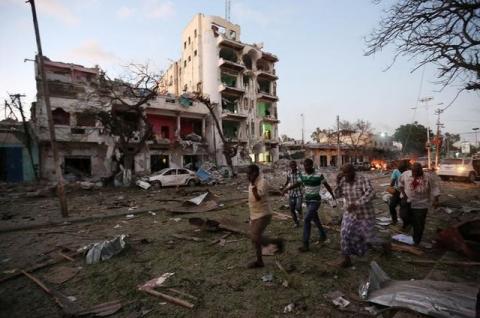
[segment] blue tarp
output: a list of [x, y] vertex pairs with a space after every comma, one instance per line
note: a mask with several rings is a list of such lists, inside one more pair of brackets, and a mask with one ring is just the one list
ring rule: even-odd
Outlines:
[[200, 167], [196, 173], [197, 177], [199, 178], [201, 182], [209, 182], [212, 178], [210, 174], [210, 173], [205, 170], [201, 168]]

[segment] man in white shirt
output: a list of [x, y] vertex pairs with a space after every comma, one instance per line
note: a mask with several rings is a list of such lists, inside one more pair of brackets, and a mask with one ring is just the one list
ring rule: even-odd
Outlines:
[[424, 173], [420, 163], [416, 163], [412, 166], [412, 170], [406, 171], [401, 175], [399, 182], [399, 186], [402, 196], [402, 200], [406, 201], [408, 208], [406, 212], [402, 217], [404, 228], [408, 228], [409, 224], [413, 226], [413, 238], [415, 245], [419, 245], [424, 231], [427, 212], [431, 204], [434, 208], [438, 207], [440, 191], [436, 177], [428, 173]]

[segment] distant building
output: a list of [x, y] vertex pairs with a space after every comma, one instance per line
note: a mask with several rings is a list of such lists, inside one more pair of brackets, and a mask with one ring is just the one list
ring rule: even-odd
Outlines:
[[[240, 26], [219, 17], [197, 14], [183, 31], [181, 42], [181, 59], [172, 64], [163, 77], [161, 83], [162, 93], [179, 96], [186, 92], [198, 92], [218, 104], [216, 115], [220, 120], [223, 133], [230, 142], [240, 144], [241, 148], [238, 155], [233, 160], [234, 164], [246, 163], [251, 160], [258, 162], [270, 162], [278, 159], [279, 153], [278, 122], [277, 104], [278, 100], [276, 90], [278, 78], [275, 69], [275, 63], [279, 61], [276, 56], [263, 50], [262, 45], [244, 43], [240, 41]], [[225, 164], [225, 160], [222, 151], [223, 146], [217, 131], [213, 129], [215, 143], [209, 144], [209, 151], [215, 154], [217, 162]]]

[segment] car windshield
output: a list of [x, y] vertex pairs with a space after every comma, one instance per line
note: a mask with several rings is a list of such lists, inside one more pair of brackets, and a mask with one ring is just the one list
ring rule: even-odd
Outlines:
[[462, 163], [462, 159], [443, 159], [441, 162], [441, 164], [452, 165], [461, 165]]
[[162, 174], [163, 174], [169, 170], [171, 169], [169, 168], [165, 168], [156, 173], [157, 175]]

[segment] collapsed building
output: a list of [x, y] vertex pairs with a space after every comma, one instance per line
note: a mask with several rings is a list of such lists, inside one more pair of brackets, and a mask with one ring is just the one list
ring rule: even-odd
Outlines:
[[[271, 162], [277, 160], [279, 156], [277, 97], [277, 77], [275, 67], [278, 58], [272, 54], [264, 51], [261, 44], [247, 44], [240, 41], [240, 26], [219, 17], [197, 14], [183, 31], [181, 44], [182, 48], [181, 58], [170, 66], [161, 80], [161, 93], [176, 96], [192, 92], [199, 93], [217, 105], [216, 115], [220, 122], [222, 131], [228, 142], [239, 145], [238, 155], [232, 159], [235, 166], [250, 162]], [[209, 151], [215, 154], [217, 162], [225, 165], [225, 159], [222, 152], [223, 146], [219, 133], [214, 129], [211, 143], [209, 143]]]

